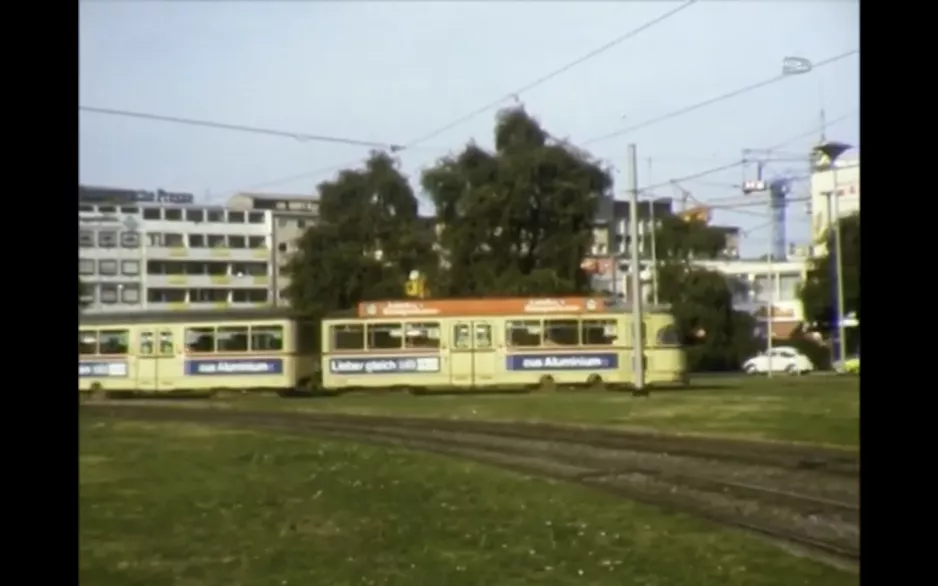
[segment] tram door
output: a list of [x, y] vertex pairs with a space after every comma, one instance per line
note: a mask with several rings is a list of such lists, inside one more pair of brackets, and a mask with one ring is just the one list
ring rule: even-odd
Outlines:
[[453, 327], [453, 341], [450, 364], [451, 384], [458, 387], [477, 386], [489, 386], [494, 384], [496, 368], [496, 353], [493, 337], [493, 329], [491, 323], [480, 321], [457, 322]]
[[165, 329], [147, 329], [140, 332], [136, 366], [138, 389], [145, 392], [163, 392], [173, 390], [176, 382], [178, 365], [175, 354], [175, 348], [173, 331]]

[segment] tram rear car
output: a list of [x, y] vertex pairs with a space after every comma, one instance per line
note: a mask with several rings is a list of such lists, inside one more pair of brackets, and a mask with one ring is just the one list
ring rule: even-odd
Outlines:
[[242, 311], [133, 313], [82, 316], [79, 325], [79, 392], [167, 394], [172, 393], [209, 393], [220, 390], [237, 391], [272, 391], [290, 393], [309, 385], [318, 371], [318, 361], [314, 353], [318, 329], [314, 323], [298, 320], [284, 312], [265, 310]]

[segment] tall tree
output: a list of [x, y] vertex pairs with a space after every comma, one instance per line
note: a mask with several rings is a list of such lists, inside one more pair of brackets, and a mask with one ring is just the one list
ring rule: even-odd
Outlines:
[[299, 240], [297, 253], [286, 267], [292, 278], [286, 293], [295, 308], [311, 317], [320, 317], [327, 312], [339, 309], [347, 309], [364, 300], [401, 298], [404, 293], [404, 284], [410, 271], [424, 269], [435, 264], [432, 250], [432, 225], [418, 217], [418, 202], [405, 176], [399, 172], [396, 161], [386, 154], [374, 152], [361, 169], [342, 171], [336, 180], [321, 183], [318, 187], [320, 199], [320, 218], [316, 225], [309, 228]]
[[591, 246], [591, 228], [600, 198], [608, 194], [612, 184], [609, 174], [585, 153], [552, 138], [522, 107], [499, 112], [494, 133], [495, 150], [490, 152], [470, 142], [461, 153], [443, 159], [422, 174], [422, 185], [436, 206], [439, 236], [438, 242], [447, 270], [438, 283], [438, 293], [444, 296], [587, 293], [590, 287], [589, 278], [579, 266]]
[[688, 357], [691, 368], [695, 370], [716, 370], [735, 369], [754, 349], [753, 338], [754, 322], [752, 317], [733, 309], [733, 296], [740, 284], [720, 273], [694, 265], [694, 261], [716, 259], [725, 246], [725, 234], [698, 220], [686, 221], [676, 216], [665, 216], [655, 234], [659, 265], [659, 299], [671, 305], [689, 352]]
[[[835, 252], [831, 243], [825, 255], [812, 260], [808, 268], [807, 277], [801, 291], [801, 295], [806, 321], [810, 323], [817, 323], [821, 330], [827, 331], [835, 319], [835, 275], [832, 258]], [[839, 220], [839, 227], [841, 235], [844, 296], [844, 314], [855, 312], [858, 318], [860, 313], [860, 217], [858, 213]], [[833, 242], [832, 238], [825, 234], [825, 242]]]

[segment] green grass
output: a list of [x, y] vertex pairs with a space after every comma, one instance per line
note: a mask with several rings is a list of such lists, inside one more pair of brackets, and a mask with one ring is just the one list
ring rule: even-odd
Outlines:
[[592, 585], [730, 586], [857, 585], [859, 576], [791, 555], [764, 542], [681, 515], [666, 513], [579, 487], [530, 478], [457, 460], [342, 442], [186, 425], [98, 421], [84, 414], [80, 422], [80, 583], [84, 586], [299, 586], [390, 585], [411, 586]]
[[681, 433], [691, 433], [758, 439], [804, 442], [857, 447], [859, 442], [859, 383], [856, 377], [813, 376], [807, 377], [747, 378], [702, 378], [688, 389], [652, 392], [650, 398], [634, 398], [628, 393], [590, 392], [563, 392], [546, 394], [413, 396], [401, 393], [353, 394], [338, 397], [300, 400], [285, 400], [273, 397], [251, 397], [210, 401], [212, 407], [252, 410], [279, 410], [454, 418], [458, 419], [550, 421], [627, 429], [639, 428]]

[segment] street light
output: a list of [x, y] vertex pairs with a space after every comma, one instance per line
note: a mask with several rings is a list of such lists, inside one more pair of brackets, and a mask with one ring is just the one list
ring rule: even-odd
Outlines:
[[[832, 187], [827, 193], [827, 217], [828, 253], [830, 257], [830, 237], [834, 238], [834, 253], [831, 259], [831, 268], [835, 275], [835, 288], [834, 292], [835, 312], [837, 322], [836, 357], [842, 365], [846, 358], [844, 313], [844, 293], [842, 253], [842, 241], [840, 227], [837, 191], [837, 161], [841, 155], [853, 147], [845, 143], [834, 141], [828, 141], [817, 146], [812, 151], [813, 159], [812, 164], [813, 170], [831, 170]], [[832, 355], [836, 351], [832, 346]]]

